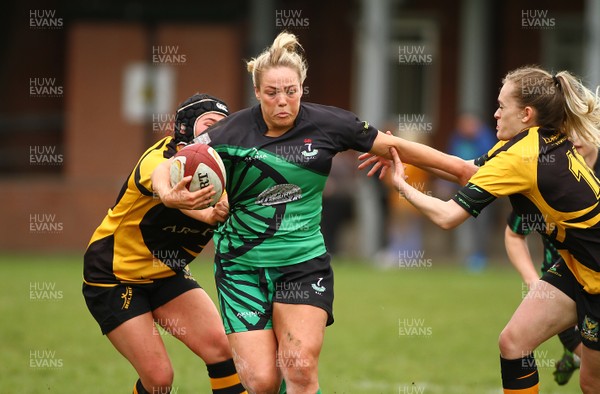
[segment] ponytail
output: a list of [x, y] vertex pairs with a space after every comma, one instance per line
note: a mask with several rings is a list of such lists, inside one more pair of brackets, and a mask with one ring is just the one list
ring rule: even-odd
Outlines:
[[598, 95], [598, 87], [595, 93], [591, 91], [584, 86], [572, 75], [564, 70], [555, 75], [559, 82], [565, 98], [566, 105], [564, 126], [569, 136], [574, 132], [587, 144], [600, 147], [600, 99]]

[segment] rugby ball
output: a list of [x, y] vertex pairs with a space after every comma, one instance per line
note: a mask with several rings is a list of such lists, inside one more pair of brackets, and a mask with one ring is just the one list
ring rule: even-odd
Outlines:
[[215, 193], [209, 206], [214, 206], [222, 196], [226, 182], [225, 167], [218, 153], [211, 147], [205, 144], [195, 143], [186, 146], [178, 151], [174, 156], [170, 169], [170, 179], [172, 188], [183, 178], [192, 174], [192, 180], [188, 183], [187, 187], [189, 191], [193, 192], [213, 184]]

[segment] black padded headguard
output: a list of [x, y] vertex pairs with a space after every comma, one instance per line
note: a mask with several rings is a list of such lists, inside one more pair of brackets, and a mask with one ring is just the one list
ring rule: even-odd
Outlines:
[[193, 132], [196, 121], [201, 115], [212, 112], [221, 114], [225, 116], [229, 116], [229, 111], [226, 103], [215, 97], [205, 94], [195, 94], [182, 102], [177, 110], [174, 127], [174, 139], [177, 144], [182, 143], [186, 144], [191, 142], [194, 138]]

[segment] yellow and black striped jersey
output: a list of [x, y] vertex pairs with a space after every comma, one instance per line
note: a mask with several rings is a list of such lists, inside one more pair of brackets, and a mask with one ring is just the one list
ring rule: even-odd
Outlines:
[[108, 212], [101, 224], [94, 232], [84, 256], [84, 280], [87, 284], [101, 286], [110, 286], [120, 283], [150, 283], [154, 280], [175, 275], [176, 271], [183, 270], [201, 251], [213, 235], [213, 226], [190, 218], [177, 209], [166, 208], [153, 193], [151, 182], [152, 172], [159, 164], [175, 154], [171, 137], [166, 137], [158, 142], [144, 153], [124, 184], [114, 206]]
[[528, 220], [532, 229], [541, 233], [552, 241], [577, 279], [588, 293], [600, 294], [600, 182], [564, 134], [553, 130], [534, 127], [521, 132], [509, 141], [501, 141], [484, 156], [475, 162], [480, 165], [484, 164], [463, 188], [452, 199], [474, 216], [497, 197], [509, 196], [514, 212]]

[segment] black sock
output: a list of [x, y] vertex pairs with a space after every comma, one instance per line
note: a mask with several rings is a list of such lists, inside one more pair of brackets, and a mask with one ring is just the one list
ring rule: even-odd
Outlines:
[[141, 379], [140, 380], [139, 378], [134, 387], [133, 394], [150, 394], [144, 387], [142, 384]]
[[581, 342], [581, 338], [579, 333], [575, 327], [572, 327], [558, 334], [558, 336], [563, 346], [571, 352], [573, 352], [576, 348]]
[[218, 363], [207, 365], [207, 368], [211, 384], [212, 392], [216, 394], [237, 394], [246, 393], [246, 392], [242, 384], [236, 371], [234, 363], [232, 359], [229, 359]]
[[502, 381], [503, 389], [510, 390], [511, 393], [518, 391], [524, 393], [538, 393], [539, 387], [539, 379], [537, 367], [533, 354], [530, 354], [525, 357], [513, 360], [508, 360], [501, 357], [500, 356]]

